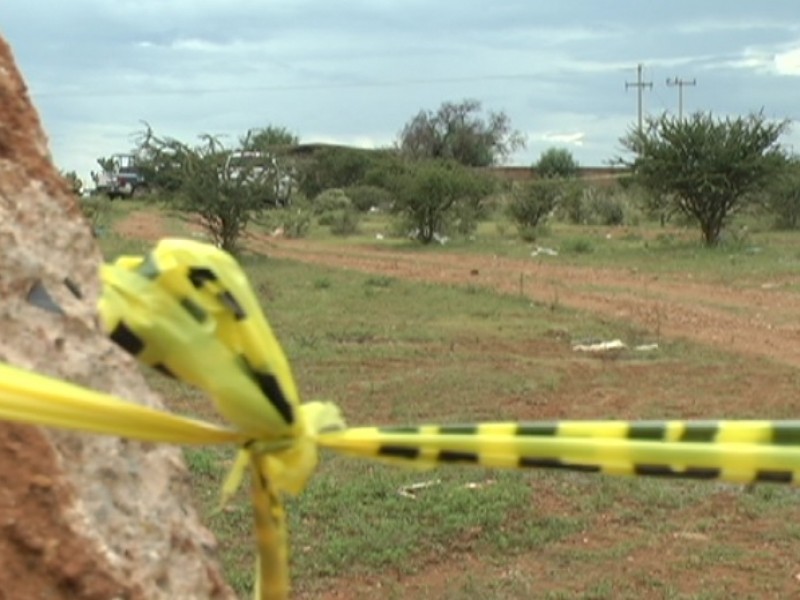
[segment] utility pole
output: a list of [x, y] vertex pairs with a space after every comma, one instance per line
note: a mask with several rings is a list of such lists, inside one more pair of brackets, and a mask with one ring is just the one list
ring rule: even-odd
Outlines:
[[683, 90], [684, 86], [696, 86], [696, 79], [688, 80], [684, 80], [676, 77], [674, 78], [667, 78], [666, 82], [669, 87], [678, 87], [679, 95], [679, 111], [678, 113], [679, 121], [682, 120], [683, 108]]
[[641, 134], [643, 127], [643, 89], [648, 88], [652, 89], [653, 85], [652, 82], [644, 82], [642, 76], [643, 66], [640, 62], [637, 66], [637, 79], [636, 83], [626, 82], [625, 85], [626, 92], [629, 88], [633, 87], [637, 88], [638, 98], [638, 130]]

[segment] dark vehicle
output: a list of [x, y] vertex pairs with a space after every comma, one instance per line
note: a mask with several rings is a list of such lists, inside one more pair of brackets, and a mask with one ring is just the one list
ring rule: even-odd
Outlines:
[[106, 194], [110, 199], [121, 198], [136, 198], [149, 193], [149, 185], [137, 166], [135, 156], [128, 154], [116, 154], [107, 159], [98, 159], [98, 163], [104, 169], [98, 173], [92, 172], [91, 176], [95, 184], [95, 194]]

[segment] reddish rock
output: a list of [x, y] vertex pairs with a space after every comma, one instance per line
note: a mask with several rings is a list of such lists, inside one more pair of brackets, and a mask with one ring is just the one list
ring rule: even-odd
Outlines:
[[[0, 599], [114, 599], [234, 598], [221, 575], [214, 555], [216, 542], [193, 510], [187, 473], [178, 448], [131, 442], [109, 437], [82, 435], [0, 422]], [[75, 198], [52, 164], [42, 128], [7, 44], [0, 38], [0, 360], [111, 393], [146, 405], [161, 406], [160, 400], [147, 387], [133, 362], [108, 341], [96, 324], [95, 309], [99, 288], [97, 270], [102, 258]], [[64, 314], [48, 311], [27, 301], [33, 288], [43, 289]]]

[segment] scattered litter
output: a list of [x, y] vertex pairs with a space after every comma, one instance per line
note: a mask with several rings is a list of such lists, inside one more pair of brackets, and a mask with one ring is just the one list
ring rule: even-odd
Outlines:
[[615, 339], [613, 340], [587, 344], [577, 344], [573, 346], [573, 351], [590, 352], [604, 352], [616, 350], [621, 350], [627, 348], [627, 345], [619, 339]]
[[701, 533], [691, 532], [686, 531], [684, 532], [677, 532], [673, 534], [673, 538], [680, 539], [695, 541], [705, 541], [709, 540], [709, 536]]
[[377, 240], [384, 240], [384, 235], [381, 233], [376, 233], [375, 238]]
[[535, 250], [531, 252], [531, 256], [534, 257], [541, 255], [550, 256], [558, 256], [558, 251], [554, 249], [545, 247], [537, 246]]
[[271, 236], [274, 237], [283, 237], [285, 233], [284, 229], [283, 227], [279, 227], [277, 228], [271, 232]]
[[656, 343], [652, 343], [650, 344], [641, 344], [634, 347], [634, 351], [644, 352], [648, 352], [657, 350], [660, 346]]
[[490, 486], [496, 483], [496, 480], [488, 479], [488, 480], [477, 482], [469, 482], [464, 485], [465, 488], [472, 490], [480, 489], [486, 487]]
[[438, 233], [434, 233], [433, 236], [434, 241], [435, 241], [441, 245], [444, 245], [449, 242], [449, 237], [447, 236], [442, 235]]
[[398, 494], [405, 497], [416, 499], [418, 492], [425, 489], [441, 484], [440, 478], [435, 480], [430, 480], [416, 483], [405, 486], [398, 489]]

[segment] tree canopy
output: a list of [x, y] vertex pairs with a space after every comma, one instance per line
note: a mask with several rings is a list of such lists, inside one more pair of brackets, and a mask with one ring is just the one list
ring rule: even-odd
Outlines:
[[537, 175], [541, 178], [569, 178], [577, 176], [579, 169], [579, 165], [570, 151], [564, 148], [560, 148], [552, 147], [543, 152], [538, 160], [533, 166]]
[[778, 142], [780, 137], [788, 129], [789, 121], [770, 121], [761, 113], [735, 118], [715, 118], [711, 113], [695, 113], [689, 118], [680, 119], [666, 114], [648, 120], [648, 126], [641, 131], [633, 129], [621, 141], [626, 148], [635, 154], [635, 158], [629, 163], [640, 182], [655, 193], [657, 203], [665, 199], [675, 209], [698, 222], [706, 245], [717, 245], [720, 234], [729, 217], [747, 201], [748, 194], [755, 191], [786, 164], [784, 153]]
[[245, 162], [233, 168], [230, 161], [233, 151], [221, 144], [216, 137], [205, 134], [200, 136], [200, 143], [192, 146], [174, 139], [157, 137], [149, 127], [141, 137], [138, 150], [140, 161], [154, 176], [155, 180], [165, 189], [175, 193], [170, 205], [174, 208], [197, 215], [201, 225], [216, 245], [235, 254], [241, 236], [248, 224], [258, 213], [275, 204], [276, 186], [274, 170], [266, 169], [257, 162]]
[[290, 146], [296, 146], [299, 142], [299, 137], [288, 129], [281, 126], [269, 125], [263, 128], [250, 129], [247, 133], [240, 141], [240, 146], [243, 151], [265, 151], [269, 149], [277, 147], [284, 148]]
[[520, 132], [513, 130], [510, 119], [505, 112], [489, 112], [486, 117], [481, 115], [482, 107], [480, 101], [468, 99], [458, 103], [444, 102], [437, 111], [422, 110], [406, 124], [400, 134], [398, 144], [402, 152], [414, 158], [428, 158], [454, 160], [466, 166], [487, 166], [500, 163], [516, 150], [525, 147], [524, 137]]
[[401, 172], [391, 176], [389, 185], [396, 198], [395, 211], [403, 217], [411, 229], [415, 238], [426, 244], [431, 242], [439, 235], [445, 234], [452, 222], [458, 215], [461, 209], [474, 213], [476, 203], [489, 194], [492, 188], [492, 181], [488, 178], [475, 173], [453, 161], [434, 160], [436, 161], [416, 161]]

